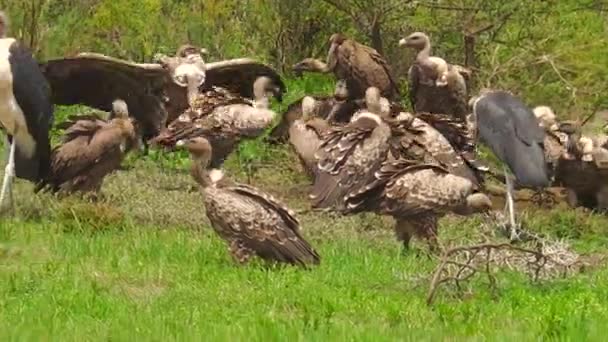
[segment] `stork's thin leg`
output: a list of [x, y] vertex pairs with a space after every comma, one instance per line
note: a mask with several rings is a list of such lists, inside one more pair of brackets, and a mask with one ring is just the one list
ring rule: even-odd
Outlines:
[[505, 176], [507, 192], [506, 197], [506, 204], [508, 211], [510, 235], [511, 240], [517, 240], [517, 235], [515, 217], [514, 206], [513, 193], [512, 195], [513, 189], [513, 185], [511, 177], [507, 173], [506, 166], [505, 171], [506, 178]]
[[[15, 175], [15, 153], [16, 145], [14, 139], [13, 142], [10, 146], [8, 157], [8, 161], [5, 168], [5, 172], [0, 195], [0, 209], [4, 209], [7, 208], [13, 210], [12, 182]], [[5, 206], [5, 201], [7, 203]]]

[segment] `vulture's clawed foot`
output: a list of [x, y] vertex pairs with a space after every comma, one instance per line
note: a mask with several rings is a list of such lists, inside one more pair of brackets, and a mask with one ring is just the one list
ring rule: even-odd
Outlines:
[[532, 196], [531, 202], [535, 205], [542, 208], [548, 209], [554, 207], [557, 203], [557, 199], [554, 193], [544, 189], [536, 191]]

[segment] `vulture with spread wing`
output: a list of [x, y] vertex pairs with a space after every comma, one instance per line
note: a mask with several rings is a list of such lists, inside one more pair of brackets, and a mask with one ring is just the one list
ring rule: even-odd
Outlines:
[[192, 165], [191, 172], [192, 176], [201, 186], [204, 198], [204, 203], [207, 215], [215, 232], [228, 243], [230, 252], [235, 261], [239, 263], [246, 263], [252, 256], [257, 256], [265, 260], [304, 266], [319, 264], [320, 257], [310, 244], [301, 235], [299, 224], [294, 212], [288, 208], [272, 196], [248, 185], [233, 183], [223, 178], [222, 171], [216, 169], [209, 172], [207, 168], [211, 157], [212, 149], [211, 145], [206, 139], [199, 137], [180, 141], [179, 145], [184, 146], [189, 150], [192, 158]]
[[398, 240], [402, 241], [405, 248], [409, 248], [409, 242], [413, 236], [425, 238], [433, 251], [437, 251], [437, 219], [450, 212], [462, 215], [467, 215], [477, 212], [483, 212], [491, 210], [492, 205], [491, 200], [483, 193], [474, 193], [474, 184], [468, 180], [450, 173], [446, 169], [434, 164], [427, 164], [400, 159], [395, 161], [386, 161], [368, 184], [357, 191], [347, 194], [346, 200], [346, 212], [353, 213], [367, 211], [394, 216], [396, 220], [395, 230]]
[[[317, 167], [318, 172], [310, 197], [312, 201], [312, 206], [316, 208], [329, 208], [339, 211], [344, 208], [344, 199], [346, 194], [367, 184], [373, 177], [374, 173], [385, 159], [389, 150], [389, 140], [391, 136], [391, 127], [385, 122], [386, 117], [377, 112], [369, 110], [358, 114], [350, 123], [344, 126], [332, 127], [326, 134], [315, 156], [319, 160]], [[378, 88], [370, 87], [366, 92], [365, 98], [368, 109], [373, 108], [377, 110], [380, 106], [381, 97]]]
[[70, 121], [64, 123], [59, 127], [66, 128], [62, 143], [52, 151], [50, 176], [38, 186], [36, 191], [45, 190], [53, 192], [72, 193], [76, 192], [85, 193], [97, 193], [101, 187], [105, 176], [117, 169], [120, 165], [124, 157], [129, 150], [138, 144], [138, 139], [133, 121], [129, 116], [127, 105], [123, 100], [117, 100], [112, 102], [112, 109], [110, 119], [106, 121], [94, 115], [72, 117]]
[[[253, 87], [254, 99], [250, 100], [218, 88], [214, 88], [215, 95], [211, 95], [209, 91], [203, 93], [193, 100], [193, 106], [181, 115], [174, 121], [160, 134], [151, 141], [155, 144], [172, 149], [179, 140], [197, 137], [204, 137], [210, 141], [213, 146], [213, 156], [211, 162], [211, 167], [216, 168], [220, 167], [226, 158], [234, 149], [242, 138], [255, 138], [262, 134], [272, 123], [276, 113], [269, 108], [269, 96], [282, 93], [279, 87], [270, 78], [263, 76], [256, 80]], [[210, 98], [218, 100], [210, 105]]]
[[468, 97], [466, 79], [470, 74], [464, 68], [447, 64], [447, 70], [444, 72], [445, 84], [437, 85], [438, 74], [437, 70], [438, 60], [445, 61], [431, 55], [431, 45], [429, 37], [425, 34], [421, 32], [415, 32], [400, 41], [398, 45], [408, 47], [416, 50], [417, 54], [416, 59], [408, 71], [409, 85], [409, 97], [412, 108], [414, 112], [442, 113], [452, 115], [464, 121], [468, 113], [467, 98]]
[[41, 63], [40, 67], [52, 89], [52, 100], [54, 104], [63, 105], [83, 104], [100, 110], [109, 111], [111, 102], [117, 98], [123, 99], [129, 107], [130, 113], [142, 127], [144, 138], [148, 139], [157, 135], [167, 124], [175, 119], [189, 107], [188, 94], [188, 84], [195, 84], [201, 92], [210, 89], [214, 86], [220, 86], [249, 99], [253, 97], [252, 86], [257, 78], [263, 76], [269, 77], [279, 86], [281, 94], [286, 91], [285, 85], [275, 70], [264, 64], [248, 58], [244, 58], [208, 63], [204, 63], [195, 50], [187, 49], [177, 57], [157, 58], [159, 63], [142, 64], [118, 59], [95, 53], [82, 53], [72, 57], [56, 59]]
[[327, 73], [333, 72], [337, 80], [345, 80], [348, 90], [349, 98], [354, 99], [359, 99], [363, 98], [366, 90], [370, 87], [374, 87], [378, 88], [383, 96], [390, 100], [396, 100], [400, 97], [398, 85], [393, 76], [390, 67], [384, 57], [375, 50], [346, 37], [343, 34], [337, 33], [330, 37], [330, 48], [328, 54], [326, 63], [309, 57], [293, 66], [293, 70], [297, 72], [308, 71]]

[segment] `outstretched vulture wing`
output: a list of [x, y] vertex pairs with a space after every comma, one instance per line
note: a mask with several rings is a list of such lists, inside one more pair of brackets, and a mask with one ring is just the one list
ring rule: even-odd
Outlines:
[[164, 106], [163, 95], [163, 90], [167, 83], [171, 83], [168, 71], [159, 64], [139, 64], [95, 53], [82, 53], [72, 57], [50, 60], [39, 65], [51, 87], [53, 104], [66, 105], [81, 104], [105, 111], [110, 111], [114, 100], [118, 98], [123, 99], [127, 104], [130, 113], [140, 124], [144, 137], [148, 138], [156, 135], [166, 123], [167, 113]]
[[[270, 78], [279, 89], [275, 96], [279, 101], [282, 101], [282, 97], [286, 90], [286, 86], [278, 73], [272, 67], [249, 58], [240, 58], [236, 59], [206, 63], [206, 79], [200, 90], [205, 91], [211, 89], [215, 86], [225, 88], [230, 92], [250, 99], [254, 99], [253, 88], [253, 84], [258, 77], [265, 76]], [[168, 119], [169, 122], [173, 121], [189, 107], [186, 89], [172, 82], [167, 84], [166, 93], [170, 100], [167, 105]]]

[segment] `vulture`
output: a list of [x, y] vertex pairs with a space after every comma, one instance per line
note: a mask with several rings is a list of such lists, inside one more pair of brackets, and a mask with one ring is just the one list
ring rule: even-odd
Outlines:
[[467, 85], [464, 75], [468, 75], [461, 67], [449, 65], [442, 59], [431, 55], [431, 45], [429, 37], [421, 32], [416, 32], [400, 40], [399, 45], [417, 50], [417, 55], [414, 62], [408, 71], [409, 87], [409, 99], [414, 112], [442, 113], [451, 115], [465, 121], [468, 113], [467, 102]]
[[252, 85], [258, 77], [265, 76], [271, 78], [280, 88], [281, 94], [286, 91], [285, 85], [276, 71], [269, 66], [248, 58], [244, 58], [208, 63], [204, 63], [195, 50], [184, 48], [178, 57], [156, 57], [157, 63], [135, 63], [95, 53], [81, 53], [76, 56], [50, 60], [39, 65], [52, 90], [52, 103], [60, 105], [81, 104], [108, 112], [112, 101], [119, 97], [127, 103], [130, 113], [142, 127], [143, 136], [146, 141], [158, 135], [162, 129], [189, 108], [187, 85], [201, 83], [197, 86], [201, 92], [216, 86], [222, 87], [243, 97], [253, 98]]
[[[463, 142], [468, 141], [467, 134], [463, 127], [450, 127], [450, 132], [454, 140], [462, 141], [463, 145], [459, 149], [453, 144], [449, 142], [445, 135], [430, 124], [416, 116], [406, 112], [401, 112], [395, 120], [391, 121], [392, 136], [389, 142], [390, 144], [391, 157], [396, 160], [401, 159], [416, 160], [423, 163], [439, 165], [454, 175], [467, 179], [473, 184], [474, 189], [478, 190], [483, 182], [482, 175], [488, 168], [479, 163], [474, 157], [474, 151]], [[445, 132], [449, 130], [444, 127]]]
[[382, 96], [390, 100], [398, 100], [399, 94], [398, 84], [393, 77], [390, 67], [385, 59], [374, 49], [347, 38], [347, 37], [340, 33], [336, 33], [331, 36], [329, 41], [330, 45], [326, 63], [316, 59], [308, 58], [294, 65], [293, 70], [298, 73], [304, 71], [308, 71], [326, 73], [333, 73], [337, 80], [344, 80], [347, 86], [350, 99], [360, 99], [364, 97], [366, 90], [370, 87], [375, 87], [379, 89]]
[[48, 176], [50, 161], [50, 152], [49, 131], [53, 123], [53, 106], [51, 100], [50, 88], [30, 50], [15, 39], [7, 37], [8, 19], [4, 12], [0, 12], [0, 127], [7, 136], [8, 158], [5, 170], [0, 197], [0, 209], [13, 209], [12, 185], [15, 176], [38, 184]]
[[[315, 101], [315, 116], [326, 120], [332, 124], [345, 124], [349, 122], [356, 111], [364, 108], [364, 103], [360, 101], [349, 100], [345, 81], [340, 81], [336, 83], [336, 88], [333, 96], [311, 96]], [[289, 140], [289, 131], [292, 124], [302, 116], [303, 102], [305, 96], [291, 104], [288, 107], [281, 115], [281, 120], [273, 129], [270, 133], [268, 138], [270, 142], [276, 143]]]
[[60, 127], [65, 129], [62, 143], [52, 150], [50, 173], [49, 177], [37, 187], [36, 191], [42, 190], [67, 194], [76, 192], [97, 195], [102, 185], [105, 176], [119, 168], [124, 157], [139, 141], [133, 121], [129, 116], [127, 104], [122, 100], [114, 100], [109, 120], [104, 120], [94, 115], [71, 117], [72, 121], [65, 122]]
[[253, 256], [257, 256], [264, 260], [303, 266], [319, 264], [320, 257], [310, 244], [301, 235], [299, 224], [294, 212], [272, 196], [248, 185], [233, 183], [228, 180], [224, 179], [222, 171], [215, 169], [208, 171], [208, 164], [211, 158], [212, 146], [205, 138], [197, 137], [192, 139], [180, 140], [178, 145], [183, 146], [189, 150], [192, 160], [191, 175], [201, 187], [207, 216], [215, 232], [228, 243], [230, 252], [235, 261], [242, 264], [248, 262]]
[[[195, 99], [192, 107], [182, 114], [174, 121], [160, 134], [152, 140], [153, 144], [170, 148], [174, 147], [178, 140], [196, 137], [205, 137], [213, 146], [213, 155], [210, 164], [212, 168], [219, 168], [227, 157], [234, 149], [240, 140], [244, 138], [254, 138], [260, 136], [272, 123], [276, 114], [273, 110], [269, 109], [269, 94], [276, 95], [281, 93], [280, 87], [276, 85], [273, 80], [262, 75], [255, 82], [253, 86], [254, 100], [248, 100], [241, 97], [232, 95], [224, 90], [215, 89], [214, 91], [223, 94], [219, 105], [209, 105], [210, 93], [204, 92], [198, 96], [201, 101]], [[197, 104], [205, 106], [197, 108]]]
[[344, 199], [346, 194], [367, 184], [373, 177], [374, 173], [385, 159], [389, 150], [389, 140], [391, 136], [391, 127], [385, 122], [386, 117], [380, 113], [371, 111], [380, 107], [381, 96], [378, 88], [370, 87], [366, 92], [365, 99], [368, 110], [360, 113], [348, 125], [333, 127], [325, 134], [322, 142], [315, 155], [318, 160], [318, 173], [310, 197], [314, 208], [332, 209], [338, 211], [344, 210]]
[[329, 130], [329, 126], [326, 120], [315, 116], [317, 108], [317, 101], [313, 97], [307, 96], [302, 99], [302, 117], [294, 121], [289, 130], [289, 140], [300, 160], [307, 174], [313, 179], [317, 173], [317, 160], [315, 155], [322, 141], [324, 133]]
[[462, 215], [468, 215], [478, 212], [486, 212], [492, 209], [491, 200], [483, 193], [474, 192], [474, 185], [469, 180], [450, 173], [447, 169], [435, 164], [429, 164], [403, 159], [384, 162], [379, 170], [373, 174], [373, 178], [368, 184], [358, 190], [346, 195], [346, 213], [353, 213], [368, 211], [392, 216], [396, 219], [395, 230], [398, 240], [402, 242], [405, 249], [409, 248], [409, 243], [413, 235], [427, 240], [431, 251], [437, 251], [438, 218], [450, 212]]
[[478, 138], [485, 143], [499, 159], [505, 163], [504, 169], [506, 178], [507, 194], [507, 207], [512, 239], [517, 239], [517, 228], [515, 222], [513, 196], [513, 182], [507, 172], [507, 166], [513, 172], [515, 180], [520, 186], [535, 189], [541, 189], [547, 187], [550, 182], [550, 175], [545, 157], [544, 144], [545, 133], [534, 113], [518, 98], [506, 91], [490, 90], [485, 89], [481, 92], [479, 96], [472, 98], [470, 102], [473, 110], [473, 115]]

